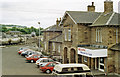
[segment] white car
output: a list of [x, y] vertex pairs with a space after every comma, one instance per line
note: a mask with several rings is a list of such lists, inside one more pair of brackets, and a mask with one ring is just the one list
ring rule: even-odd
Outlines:
[[39, 65], [40, 66], [44, 63], [50, 62], [54, 62], [55, 61], [50, 58], [41, 58], [37, 60], [36, 63], [36, 64], [39, 69]]

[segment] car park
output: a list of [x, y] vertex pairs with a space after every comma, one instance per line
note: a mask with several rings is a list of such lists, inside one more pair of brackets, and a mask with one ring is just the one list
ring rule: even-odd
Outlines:
[[[85, 64], [59, 64], [59, 65], [57, 65], [54, 67], [52, 74], [57, 75], [56, 77], [63, 76], [63, 75], [66, 75], [66, 77], [69, 77], [69, 75], [72, 75], [72, 77], [76, 77], [77, 76], [77, 77], [93, 77], [91, 70], [89, 69], [89, 67], [86, 65]], [[67, 76], [68, 75], [68, 76]]]
[[32, 63], [37, 61], [40, 57], [40, 55], [32, 55], [26, 58], [27, 61]]
[[59, 63], [53, 62], [47, 62], [49, 63], [44, 63], [44, 64], [40, 66], [40, 69], [42, 72], [46, 72], [47, 74], [52, 73], [53, 70], [55, 65]]

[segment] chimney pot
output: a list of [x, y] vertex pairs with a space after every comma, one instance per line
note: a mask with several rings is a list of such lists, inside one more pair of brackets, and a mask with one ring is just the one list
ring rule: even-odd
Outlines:
[[92, 2], [92, 6], [94, 6], [94, 2]]

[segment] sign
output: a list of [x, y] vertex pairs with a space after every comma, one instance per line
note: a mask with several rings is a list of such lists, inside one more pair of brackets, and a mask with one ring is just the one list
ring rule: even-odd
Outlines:
[[78, 54], [85, 56], [94, 58], [97, 57], [107, 57], [107, 49], [97, 49], [91, 50], [93, 49], [88, 49], [80, 47], [78, 47]]

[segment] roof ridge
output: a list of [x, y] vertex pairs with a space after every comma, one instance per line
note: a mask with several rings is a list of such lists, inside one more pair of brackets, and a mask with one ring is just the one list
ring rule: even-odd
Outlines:
[[108, 25], [112, 19], [115, 14], [115, 13], [114, 11], [106, 23], [106, 25]]
[[101, 13], [97, 19], [93, 22], [93, 24], [100, 18], [103, 13]]
[[[86, 12], [86, 13], [91, 11], [65, 11], [68, 12]], [[93, 13], [104, 13], [102, 12], [90, 12]]]
[[66, 11], [66, 15], [67, 13], [76, 25], [77, 23], [73, 17], [67, 12]]

